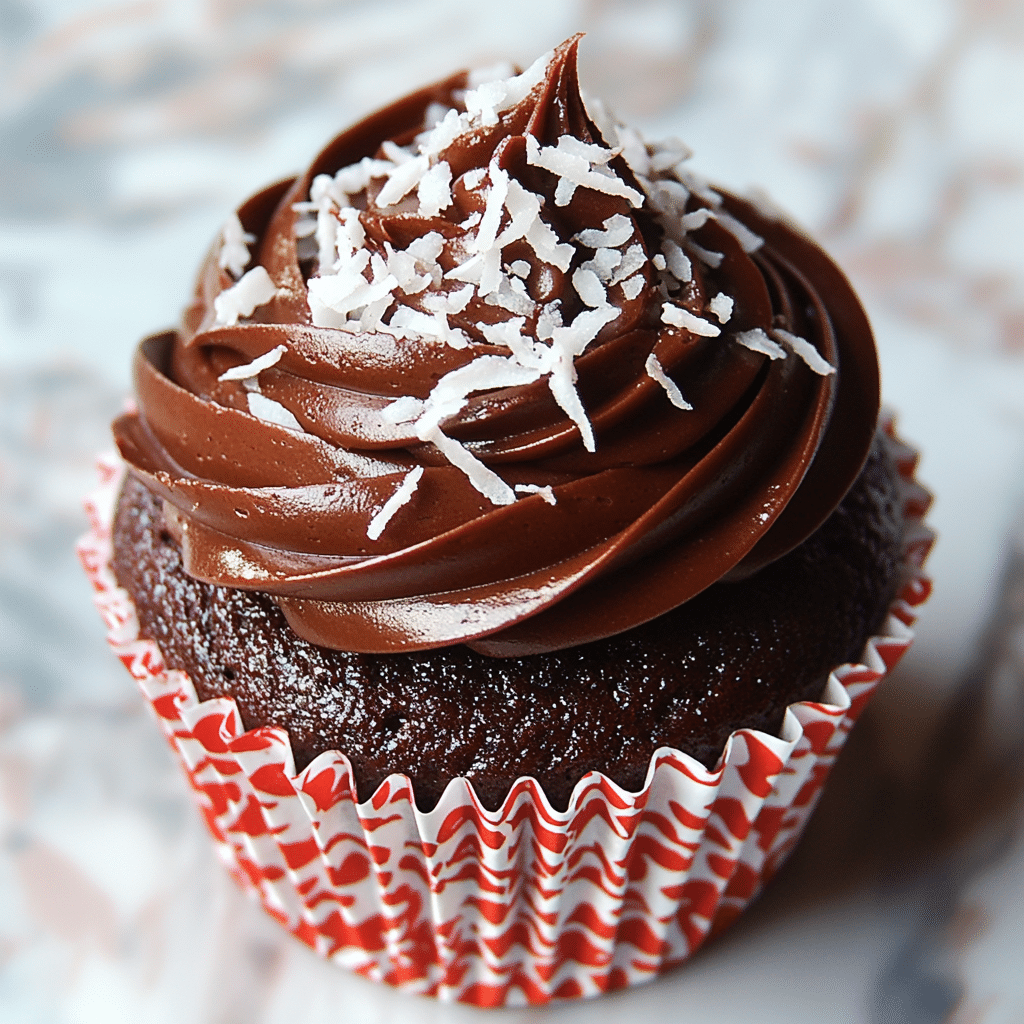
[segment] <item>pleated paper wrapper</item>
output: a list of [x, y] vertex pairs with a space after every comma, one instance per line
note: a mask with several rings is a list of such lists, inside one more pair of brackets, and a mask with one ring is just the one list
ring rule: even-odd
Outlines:
[[920, 569], [933, 537], [921, 521], [930, 498], [912, 479], [917, 455], [888, 432], [901, 472], [904, 507], [911, 520], [905, 554], [908, 578], [879, 634], [868, 641], [861, 661], [832, 671], [820, 701], [790, 705], [778, 736], [746, 728], [733, 732], [714, 771], [674, 748], [656, 750], [642, 791], [629, 793], [596, 771], [581, 778], [564, 813], [553, 809], [535, 779], [520, 778], [498, 812], [482, 807], [467, 779], [453, 779], [434, 810], [418, 811], [408, 777], [392, 774], [365, 803], [358, 803], [350, 764], [343, 752], [326, 751], [297, 773], [287, 733], [276, 726], [245, 730], [233, 699], [199, 701], [189, 675], [166, 668], [156, 643], [141, 638], [133, 602], [111, 573], [110, 526], [124, 468], [115, 458], [100, 459], [101, 486], [86, 502], [92, 529], [78, 546], [113, 649], [135, 679], [182, 765], [223, 862], [242, 887], [254, 893], [268, 913], [319, 954], [368, 978], [440, 999], [489, 1006], [534, 1004], [592, 995], [640, 983], [687, 958], [709, 937], [729, 924], [778, 868], [795, 844], [847, 735], [880, 679], [895, 665], [912, 640], [913, 608], [925, 599], [930, 587]]

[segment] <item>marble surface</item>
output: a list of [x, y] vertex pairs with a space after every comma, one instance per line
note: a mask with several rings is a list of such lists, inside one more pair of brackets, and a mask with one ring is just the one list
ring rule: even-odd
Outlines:
[[797, 854], [762, 899], [729, 933], [683, 968], [644, 989], [584, 1004], [490, 1015], [512, 1020], [606, 1021], [643, 1012], [661, 1020], [1011, 1023], [1024, 1017], [1020, 956], [1024, 943], [1024, 559], [1020, 542], [1024, 446], [1024, 3], [1013, 0], [551, 0], [502, 5], [476, 0], [77, 2], [0, 0], [0, 815], [0, 1022], [158, 1022], [220, 1024], [360, 1018], [368, 1022], [482, 1021], [484, 1013], [396, 995], [318, 961], [241, 896], [217, 864], [177, 771], [123, 671], [109, 654], [72, 553], [94, 452], [108, 445], [106, 424], [126, 396], [128, 357], [138, 337], [176, 320], [198, 258], [230, 208], [260, 185], [300, 168], [328, 136], [363, 112], [457, 66], [530, 59], [579, 28], [588, 32], [580, 59], [584, 84], [652, 136], [677, 133], [696, 150], [696, 168], [736, 190], [762, 189], [835, 252], [863, 296], [879, 337], [886, 400], [900, 411], [902, 433], [925, 450], [920, 476], [936, 493], [935, 594], [920, 623], [918, 645], [868, 709]]

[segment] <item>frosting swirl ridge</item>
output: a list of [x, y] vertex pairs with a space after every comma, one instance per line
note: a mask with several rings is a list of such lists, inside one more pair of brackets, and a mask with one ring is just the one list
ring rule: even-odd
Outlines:
[[670, 610], [714, 583], [754, 572], [806, 539], [839, 503], [865, 459], [878, 411], [877, 365], [870, 328], [846, 280], [821, 250], [786, 223], [706, 184], [688, 169], [682, 143], [649, 144], [581, 99], [576, 75], [577, 36], [509, 80], [483, 81], [461, 72], [373, 114], [332, 141], [302, 176], [267, 188], [240, 207], [205, 260], [181, 329], [145, 339], [133, 363], [139, 409], [115, 422], [115, 439], [132, 472], [163, 498], [168, 526], [180, 538], [186, 571], [207, 582], [270, 593], [300, 636], [326, 646], [376, 654], [464, 643], [498, 657], [571, 647], [628, 629]]

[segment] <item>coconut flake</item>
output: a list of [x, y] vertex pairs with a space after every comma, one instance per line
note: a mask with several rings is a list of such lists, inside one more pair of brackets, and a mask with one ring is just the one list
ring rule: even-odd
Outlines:
[[681, 226], [685, 232], [697, 230], [702, 227], [713, 217], [713, 211], [703, 207], [684, 215], [680, 219]]
[[670, 239], [665, 239], [662, 248], [668, 270], [678, 281], [685, 284], [692, 280], [692, 266], [689, 259], [676, 242]]
[[245, 231], [237, 215], [233, 213], [225, 223], [222, 229], [221, 236], [222, 241], [217, 264], [229, 272], [236, 280], [240, 277], [251, 259], [248, 245], [256, 240], [256, 236]]
[[585, 449], [592, 452], [597, 449], [592, 427], [575, 386], [576, 376], [574, 359], [583, 352], [604, 326], [619, 316], [621, 311], [615, 307], [606, 305], [596, 309], [586, 310], [578, 314], [571, 325], [553, 328], [551, 346], [555, 359], [549, 378], [549, 388], [557, 403], [578, 427]]
[[425, 295], [421, 300], [424, 307], [432, 312], [443, 312], [447, 314], [457, 314], [465, 309], [472, 297], [474, 289], [471, 284], [466, 284], [463, 288], [449, 292], [435, 292]]
[[709, 310], [716, 316], [720, 323], [724, 324], [731, 318], [734, 307], [734, 300], [724, 293], [720, 292], [708, 303]]
[[563, 321], [560, 309], [561, 300], [555, 300], [543, 307], [537, 319], [536, 330], [537, 338], [544, 341], [550, 341], [553, 337], [553, 333], [555, 329], [563, 326]]
[[755, 352], [766, 355], [772, 360], [785, 358], [786, 354], [784, 349], [770, 338], [761, 328], [755, 328], [750, 330], [736, 333], [733, 337], [740, 344]]
[[520, 278], [527, 278], [532, 270], [531, 266], [529, 262], [525, 260], [516, 260], [507, 267], [510, 273]]
[[643, 247], [639, 244], [631, 245], [616, 267], [610, 283], [615, 284], [624, 280], [643, 268], [647, 261]]
[[514, 490], [518, 493], [539, 494], [546, 503], [553, 506], [558, 503], [551, 486], [543, 486], [531, 484], [516, 484]]
[[435, 217], [442, 210], [452, 205], [451, 184], [452, 176], [449, 164], [445, 161], [441, 161], [425, 172], [417, 187], [419, 203], [419, 215], [426, 218]]
[[749, 254], [758, 250], [764, 243], [764, 239], [755, 233], [740, 221], [723, 210], [717, 210], [714, 217], [740, 244], [745, 253]]
[[712, 188], [707, 179], [690, 169], [677, 165], [674, 170], [678, 179], [688, 190], [702, 199], [716, 209], [721, 207], [723, 200], [722, 196]]
[[814, 346], [805, 339], [780, 328], [771, 331], [772, 336], [788, 345], [798, 357], [802, 359], [812, 371], [822, 376], [826, 376], [836, 373], [835, 368], [825, 360]]
[[376, 540], [380, 537], [385, 527], [398, 510], [410, 501], [425, 470], [422, 466], [417, 466], [405, 475], [398, 488], [375, 515], [369, 524], [367, 530], [368, 539]]
[[396, 425], [415, 421], [422, 415], [425, 403], [421, 400], [412, 396], [403, 396], [381, 410], [381, 418], [388, 422]]
[[634, 230], [633, 221], [629, 218], [622, 214], [615, 214], [604, 221], [603, 230], [591, 228], [585, 229], [574, 236], [574, 240], [588, 247], [595, 249], [606, 247], [615, 248], [622, 245], [632, 237]]
[[649, 175], [651, 170], [651, 156], [640, 132], [631, 126], [616, 123], [615, 128], [619, 144], [622, 148], [623, 156], [627, 164], [635, 174], [645, 177]]
[[[314, 186], [321, 176], [329, 183], [326, 187], [339, 206], [347, 205], [348, 197], [364, 191], [373, 179], [385, 177], [394, 170], [394, 164], [390, 161], [364, 157], [358, 163], [350, 165], [337, 171], [332, 181], [327, 175], [319, 176], [314, 181]], [[316, 200], [315, 192], [311, 188], [311, 196]]]
[[217, 378], [220, 382], [255, 378], [262, 371], [276, 364], [287, 350], [286, 346], [281, 344], [247, 364], [230, 368]]
[[466, 172], [462, 177], [463, 182], [466, 188], [471, 191], [479, 187], [488, 173], [488, 168], [484, 167], [474, 168]]
[[580, 298], [587, 305], [591, 307], [599, 307], [607, 304], [607, 294], [604, 286], [594, 271], [580, 267], [573, 273], [572, 284]]
[[277, 289], [263, 265], [258, 265], [242, 276], [237, 283], [221, 292], [214, 300], [214, 307], [216, 323], [225, 326], [234, 326], [240, 317], [249, 317], [257, 307], [264, 304], [275, 296]]
[[304, 432], [300, 423], [288, 409], [279, 403], [268, 398], [256, 391], [250, 391], [246, 396], [250, 414], [263, 422], [275, 425], [298, 432]]
[[650, 158], [650, 168], [656, 172], [660, 172], [673, 169], [679, 164], [691, 158], [693, 154], [691, 149], [681, 140], [677, 137], [668, 137], [658, 141]]
[[[643, 202], [643, 196], [612, 172], [602, 166], [614, 156], [614, 151], [590, 144], [583, 143], [569, 136], [561, 136], [556, 147], [542, 147], [533, 134], [526, 134], [527, 162], [552, 172], [569, 185], [564, 189], [560, 182], [555, 195], [556, 206], [566, 206], [571, 199], [576, 187], [584, 187], [607, 194], [627, 199], [633, 207], [639, 208]], [[601, 170], [594, 170], [595, 163]]]
[[414, 188], [419, 184], [429, 167], [429, 158], [423, 155], [409, 158], [391, 169], [386, 183], [377, 196], [375, 201], [377, 208], [385, 208], [399, 202]]
[[712, 268], [718, 268], [721, 264], [724, 258], [724, 254], [708, 250], [692, 242], [687, 242], [689, 250], [703, 262]]
[[665, 373], [659, 360], [654, 353], [650, 353], [645, 363], [645, 371], [650, 377], [662, 386], [672, 405], [682, 410], [692, 410], [692, 406], [684, 398], [677, 384]]
[[643, 289], [645, 285], [645, 280], [643, 276], [638, 274], [624, 281], [621, 286], [624, 296], [629, 300], [636, 299]]
[[664, 323], [682, 328], [693, 334], [705, 337], [715, 337], [720, 335], [721, 331], [719, 327], [696, 316], [687, 310], [670, 302], [663, 303], [661, 319]]
[[469, 70], [467, 77], [467, 82], [470, 89], [475, 89], [484, 84], [489, 82], [511, 78], [515, 75], [515, 68], [509, 61], [501, 61], [493, 65]]
[[488, 166], [488, 173], [492, 184], [486, 195], [486, 205], [476, 238], [469, 245], [470, 251], [477, 253], [485, 252], [494, 246], [500, 227], [502, 211], [509, 186], [509, 175], [495, 163]]
[[424, 112], [423, 125], [428, 131], [434, 128], [445, 119], [445, 118], [453, 109], [445, 104], [435, 101], [431, 101], [427, 106]]
[[549, 50], [534, 61], [522, 74], [505, 80], [505, 96], [496, 107], [498, 114], [509, 109], [523, 100], [544, 80], [548, 67], [554, 57], [554, 50]]
[[507, 505], [515, 502], [515, 493], [504, 480], [478, 459], [461, 444], [443, 434], [436, 425], [417, 435], [423, 440], [434, 444], [451, 464], [462, 471], [474, 488], [495, 505]]
[[529, 296], [522, 281], [517, 278], [510, 278], [503, 276], [499, 279], [498, 289], [486, 295], [484, 300], [487, 304], [500, 307], [516, 314], [530, 315], [533, 311], [536, 304]]

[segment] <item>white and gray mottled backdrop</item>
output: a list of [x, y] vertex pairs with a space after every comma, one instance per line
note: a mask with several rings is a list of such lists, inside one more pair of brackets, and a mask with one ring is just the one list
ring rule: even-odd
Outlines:
[[640, 992], [512, 1018], [598, 1022], [643, 1012], [667, 1020], [996, 1024], [1024, 1018], [1024, 833], [1020, 821], [1024, 719], [1024, 568], [1016, 546], [1024, 467], [1024, 11], [1021, 0], [384, 0], [134, 0], [0, 0], [0, 1024], [109, 1021], [226, 1024], [305, 1020], [480, 1021], [482, 1014], [398, 996], [319, 963], [239, 895], [215, 862], [183, 784], [120, 667], [107, 652], [72, 552], [94, 451], [108, 446], [106, 424], [126, 396], [129, 355], [139, 336], [175, 322], [197, 261], [230, 208], [259, 186], [300, 169], [330, 135], [370, 109], [454, 68], [510, 58], [523, 64], [580, 28], [583, 84], [651, 135], [679, 134], [696, 150], [695, 167], [738, 191], [761, 187], [834, 251], [864, 297], [879, 337], [886, 394], [908, 438], [924, 447], [921, 477], [938, 495], [932, 520], [942, 537], [930, 564], [937, 584], [912, 655], [869, 710], [797, 856], [757, 908], [688, 967]]

